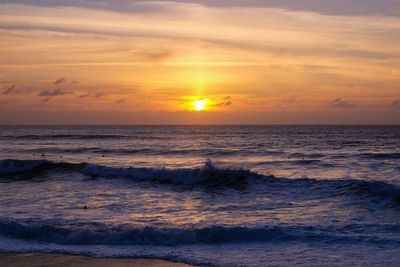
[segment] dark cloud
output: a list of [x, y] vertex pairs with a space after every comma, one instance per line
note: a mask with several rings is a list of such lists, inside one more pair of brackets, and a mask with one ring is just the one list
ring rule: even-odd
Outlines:
[[215, 105], [215, 106], [220, 107], [229, 106], [233, 105], [233, 102], [231, 101], [231, 97], [229, 96], [225, 97], [221, 100], [223, 101], [221, 101], [216, 104]]
[[226, 106], [230, 106], [234, 103], [231, 101], [227, 101], [229, 102], [225, 102], [224, 105]]
[[124, 99], [120, 99], [114, 102], [117, 104], [123, 104], [127, 101]]
[[334, 108], [353, 108], [355, 106], [354, 104], [340, 98], [338, 98], [334, 100], [329, 103], [329, 107]]
[[52, 97], [61, 96], [69, 94], [73, 94], [71, 92], [63, 91], [60, 89], [56, 89], [52, 90], [44, 90], [38, 93], [37, 95], [41, 97]]
[[394, 108], [400, 108], [400, 100], [398, 99], [394, 100], [389, 106], [389, 107]]
[[64, 77], [63, 77], [59, 79], [58, 79], [53, 82], [53, 84], [58, 85], [64, 83], [66, 81]]
[[93, 93], [93, 97], [98, 98], [102, 97], [104, 94], [102, 93]]
[[86, 93], [81, 95], [77, 96], [80, 98], [85, 98], [90, 96], [90, 93]]
[[71, 81], [70, 84], [79, 84], [79, 81]]
[[7, 95], [15, 93], [18, 93], [18, 91], [14, 90], [17, 88], [15, 87], [17, 86], [13, 85], [7, 88], [3, 91], [3, 94]]
[[89, 97], [98, 98], [102, 97], [105, 94], [96, 92], [94, 93], [87, 93], [77, 96], [80, 98], [85, 98]]

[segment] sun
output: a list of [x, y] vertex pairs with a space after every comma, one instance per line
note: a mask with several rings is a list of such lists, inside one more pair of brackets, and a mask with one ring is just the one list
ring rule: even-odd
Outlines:
[[205, 100], [198, 100], [193, 103], [194, 107], [195, 110], [198, 111], [203, 111], [205, 110], [207, 105], [207, 101]]

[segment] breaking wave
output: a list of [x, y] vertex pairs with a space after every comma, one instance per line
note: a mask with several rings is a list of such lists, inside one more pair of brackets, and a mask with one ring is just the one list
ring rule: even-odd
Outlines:
[[223, 169], [215, 167], [210, 160], [207, 160], [203, 168], [197, 169], [176, 169], [172, 170], [166, 169], [142, 168], [118, 168], [89, 164], [83, 170], [85, 174], [95, 176], [117, 178], [130, 178], [136, 181], [154, 181], [177, 184], [185, 184], [212, 183], [228, 185], [237, 185], [245, 182], [250, 178], [256, 178], [261, 176], [248, 170], [238, 169]]
[[0, 160], [0, 177], [4, 177], [11, 178], [16, 175], [24, 175], [27, 177], [34, 177], [37, 173], [50, 171], [71, 172], [78, 172], [87, 176], [96, 178], [123, 179], [128, 179], [135, 182], [146, 182], [177, 185], [203, 185], [209, 187], [215, 186], [226, 187], [239, 187], [245, 185], [251, 184], [255, 182], [265, 184], [264, 190], [270, 190], [269, 184], [272, 183], [279, 188], [294, 188], [312, 189], [313, 193], [326, 190], [335, 194], [340, 194], [355, 197], [378, 198], [385, 201], [389, 205], [396, 207], [400, 206], [400, 188], [396, 185], [380, 181], [368, 181], [347, 179], [337, 180], [293, 179], [289, 179], [281, 177], [276, 177], [272, 175], [262, 175], [249, 170], [241, 169], [218, 168], [214, 166], [211, 160], [207, 160], [202, 168], [186, 169], [140, 168], [130, 167], [126, 168], [112, 167], [87, 163], [78, 163], [56, 162], [44, 160], [10, 160]]
[[[200, 244], [212, 244], [254, 242], [286, 242], [295, 241], [318, 242], [338, 242], [355, 243], [359, 242], [376, 243], [390, 243], [400, 244], [400, 240], [391, 238], [391, 234], [400, 232], [400, 225], [361, 225], [353, 224], [342, 227], [335, 227], [292, 225], [281, 225], [258, 227], [254, 228], [237, 226], [211, 226], [200, 228], [159, 228], [150, 226], [146, 227], [136, 227], [131, 225], [109, 226], [99, 223], [60, 225], [49, 222], [35, 222], [4, 220], [0, 222], [0, 235], [14, 238], [68, 245], [143, 245], [170, 246]], [[383, 235], [377, 236], [369, 235], [376, 227]]]
[[262, 176], [248, 170], [240, 169], [230, 169], [216, 168], [209, 159], [202, 168], [194, 169], [168, 169], [146, 168], [118, 168], [86, 163], [79, 164], [62, 162], [55, 162], [44, 160], [0, 160], [0, 175], [9, 175], [55, 170], [78, 171], [93, 177], [116, 178], [128, 178], [134, 181], [140, 182], [147, 181], [176, 184], [182, 184], [186, 185], [202, 183], [231, 186], [239, 185], [246, 182], [250, 178], [257, 178]]

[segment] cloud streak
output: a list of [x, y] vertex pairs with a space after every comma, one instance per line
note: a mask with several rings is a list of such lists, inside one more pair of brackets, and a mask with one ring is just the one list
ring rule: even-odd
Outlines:
[[65, 81], [66, 81], [64, 77], [63, 77], [59, 79], [58, 79], [53, 82], [54, 85], [59, 85], [63, 83], [65, 83]]
[[18, 93], [18, 91], [14, 90], [17, 88], [15, 87], [17, 86], [13, 85], [7, 88], [3, 91], [3, 94], [7, 95], [15, 93]]
[[228, 8], [240, 7], [255, 8], [277, 8], [289, 10], [315, 12], [333, 15], [370, 15], [395, 14], [399, 4], [399, 0], [363, 0], [361, 6], [359, 0], [337, 0], [333, 1], [319, 0], [282, 0], [278, 1], [274, 0], [186, 0], [159, 0], [155, 1], [131, 0], [96, 1], [88, 0], [41, 0], [0, 0], [0, 3], [17, 3], [34, 5], [58, 7], [67, 6], [89, 8], [103, 10], [111, 10], [119, 12], [136, 12], [147, 13], [156, 11], [157, 9], [144, 3], [158, 2], [165, 5], [169, 2], [175, 2], [197, 4], [211, 7]]
[[72, 94], [71, 92], [60, 90], [62, 89], [55, 89], [53, 90], [46, 90], [40, 91], [37, 95], [37, 96], [44, 97], [54, 97], [61, 96], [65, 95]]
[[228, 97], [225, 97], [220, 101], [215, 104], [216, 107], [228, 107], [232, 105], [233, 105], [233, 101], [232, 101], [230, 96], [226, 96]]
[[[77, 38], [91, 34], [110, 35], [119, 38], [135, 37], [144, 39], [157, 38], [172, 40], [202, 40], [229, 49], [236, 48], [265, 56], [235, 60], [237, 65], [266, 65], [265, 61], [259, 60], [270, 54], [278, 54], [282, 56], [288, 56], [328, 58], [353, 58], [377, 60], [387, 60], [400, 57], [396, 44], [399, 40], [400, 32], [400, 18], [379, 16], [330, 16], [307, 12], [296, 12], [273, 8], [273, 4], [262, 4], [266, 1], [237, 1], [221, 1], [216, 5], [225, 8], [213, 8], [215, 1], [200, 1], [204, 6], [192, 3], [174, 2], [132, 1], [103, 2], [92, 5], [105, 7], [102, 9], [88, 9], [93, 1], [59, 1], [20, 1], [24, 3], [42, 3], [45, 7], [9, 4], [0, 5], [0, 28], [7, 30], [42, 30], [66, 34], [77, 33]], [[164, 60], [183, 52], [163, 46], [154, 51], [151, 47], [142, 45], [142, 59], [152, 61]], [[111, 12], [107, 9], [113, 5], [126, 5], [139, 9], [131, 14]], [[154, 10], [149, 14], [138, 7]], [[129, 63], [137, 61], [137, 53], [131, 48], [130, 53], [135, 52], [135, 59]], [[245, 6], [244, 11], [230, 6]], [[321, 1], [320, 5], [332, 5], [325, 3], [334, 1]], [[79, 62], [72, 60], [68, 64], [78, 64]], [[223, 59], [220, 63], [233, 64]], [[348, 8], [348, 4], [337, 5]], [[382, 1], [368, 1], [372, 4]], [[80, 48], [86, 46], [83, 41]], [[188, 60], [179, 62], [192, 63]], [[50, 58], [58, 59], [59, 55]], [[73, 7], [65, 7], [70, 3]], [[268, 28], [261, 27], [268, 24]], [[110, 48], [106, 46], [103, 51]], [[116, 55], [121, 52], [116, 50]], [[59, 64], [64, 62], [57, 60]]]
[[352, 108], [356, 106], [354, 104], [340, 98], [337, 98], [329, 103], [328, 106], [332, 108]]
[[103, 96], [104, 95], [103, 93], [95, 92], [93, 93], [85, 93], [78, 96], [80, 98], [89, 98], [87, 97], [99, 98]]
[[126, 102], [126, 100], [124, 99], [118, 99], [120, 100], [116, 100], [115, 103], [115, 104], [120, 105], [127, 103]]
[[394, 100], [389, 106], [389, 107], [394, 108], [400, 109], [400, 100], [398, 99]]

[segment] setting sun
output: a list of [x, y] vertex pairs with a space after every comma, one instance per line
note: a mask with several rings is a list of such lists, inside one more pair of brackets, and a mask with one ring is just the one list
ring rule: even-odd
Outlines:
[[207, 101], [203, 100], [198, 100], [194, 102], [194, 107], [196, 111], [204, 111], [206, 109]]

